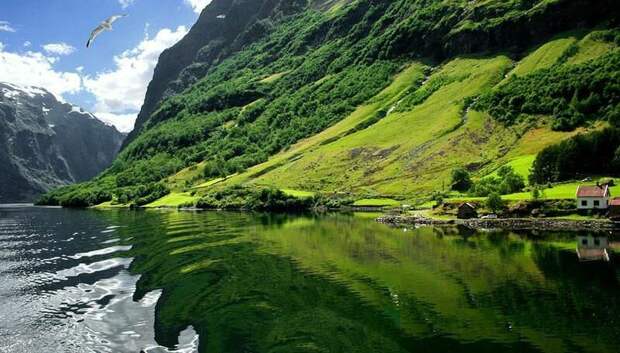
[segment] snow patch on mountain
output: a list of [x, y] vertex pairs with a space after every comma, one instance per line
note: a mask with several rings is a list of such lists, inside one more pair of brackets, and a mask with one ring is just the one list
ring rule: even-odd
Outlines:
[[30, 97], [31, 98], [33, 98], [37, 96], [44, 96], [50, 94], [52, 94], [42, 88], [31, 86], [23, 86], [15, 84], [3, 82], [0, 82], [4, 85], [14, 89], [15, 91], [12, 92], [19, 91], [16, 93], [22, 93]]
[[91, 113], [86, 111], [82, 108], [78, 106], [72, 105], [71, 104], [71, 109], [70, 113], [76, 113], [86, 118], [98, 120], [108, 126], [114, 126], [110, 124], [109, 123], [97, 118], [96, 116]]
[[2, 88], [1, 93], [2, 91], [3, 96], [9, 99], [12, 99], [16, 97], [20, 94], [20, 91], [12, 90], [6, 88]]

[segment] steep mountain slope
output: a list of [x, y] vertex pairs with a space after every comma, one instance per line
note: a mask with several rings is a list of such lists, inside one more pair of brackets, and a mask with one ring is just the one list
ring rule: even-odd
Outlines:
[[[128, 137], [126, 143], [130, 142], [141, 130], [142, 125], [147, 121], [159, 102], [164, 98], [181, 92], [206, 74], [211, 67], [237, 51], [245, 44], [256, 40], [265, 35], [270, 21], [293, 13], [303, 8], [304, 1], [250, 0], [215, 0], [204, 11], [197, 22], [186, 36], [171, 48], [163, 52], [154, 73], [153, 79], [149, 85], [144, 104], [136, 122], [136, 128]], [[226, 20], [217, 17], [225, 14]]]
[[31, 87], [22, 87], [6, 83], [0, 83], [0, 164], [2, 168], [0, 172], [0, 203], [32, 201], [41, 193], [62, 185], [88, 180], [110, 165], [120, 147], [124, 136], [114, 128], [106, 125], [91, 115], [71, 105], [59, 102], [53, 95], [43, 89]]
[[[596, 120], [609, 120], [613, 106], [617, 105], [617, 30], [618, 10], [613, 1], [548, 0], [478, 1], [408, 0], [343, 1], [315, 1], [287, 0], [250, 2], [221, 0], [208, 5], [186, 41], [163, 55], [140, 117], [139, 127], [110, 169], [90, 183], [49, 194], [45, 202], [83, 205], [112, 200], [145, 204], [170, 191], [202, 193], [237, 184], [268, 185], [313, 191], [402, 196], [411, 199], [428, 193], [448, 182], [451, 167], [465, 166], [479, 175], [490, 173], [500, 165], [531, 156], [550, 143], [560, 141]], [[535, 98], [520, 91], [525, 87], [547, 84], [552, 76], [563, 82], [548, 92], [536, 93], [540, 100], [555, 102], [562, 108], [558, 113], [526, 104]], [[604, 92], [590, 113], [573, 120], [568, 104], [577, 88], [576, 101], [585, 100], [592, 89]], [[216, 33], [232, 20], [231, 41]], [[595, 78], [599, 88], [579, 84]], [[173, 57], [182, 58], [183, 65], [174, 66]], [[596, 26], [601, 30], [595, 35], [588, 35]], [[266, 12], [256, 11], [259, 2]], [[559, 126], [568, 132], [554, 132]], [[226, 18], [215, 21], [221, 12]]]
[[[555, 65], [571, 44], [584, 45], [592, 41], [592, 34], [580, 40], [573, 36], [567, 35], [544, 44], [516, 63], [503, 55], [454, 59], [436, 68], [423, 84], [412, 89], [413, 93], [396, 92], [388, 96], [392, 98], [366, 112], [367, 116], [378, 114], [385, 115], [380, 121], [360, 131], [342, 130], [339, 138], [319, 138], [323, 133], [313, 136], [314, 142], [304, 141], [285, 152], [275, 156], [268, 162], [251, 168], [247, 171], [222, 182], [221, 184], [248, 183], [277, 186], [282, 188], [326, 191], [335, 190], [374, 195], [389, 195], [407, 198], [425, 191], [446, 189], [452, 169], [462, 166], [483, 176], [502, 165], [527, 160], [531, 166], [534, 155], [544, 147], [562, 140], [585, 130], [581, 129], [563, 132], [549, 129], [553, 119], [543, 116], [507, 126], [499, 123], [488, 114], [471, 108], [469, 98], [478, 96], [495, 87], [500, 88], [514, 75], [525, 75]], [[574, 52], [574, 58], [589, 53], [591, 60], [608, 52], [593, 52], [589, 47]], [[424, 96], [425, 100], [410, 104], [412, 97]], [[281, 162], [275, 169], [273, 160]], [[434, 91], [426, 98], [428, 89]], [[618, 51], [613, 46], [610, 51]]]

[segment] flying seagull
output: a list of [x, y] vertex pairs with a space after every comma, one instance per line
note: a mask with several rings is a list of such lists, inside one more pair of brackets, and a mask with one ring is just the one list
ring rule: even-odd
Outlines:
[[86, 45], [87, 48], [89, 48], [97, 36], [101, 34], [103, 31], [107, 30], [111, 31], [112, 29], [112, 24], [117, 20], [128, 15], [124, 14], [122, 15], [115, 15], [110, 17], [104, 21], [91, 32], [89, 39]]

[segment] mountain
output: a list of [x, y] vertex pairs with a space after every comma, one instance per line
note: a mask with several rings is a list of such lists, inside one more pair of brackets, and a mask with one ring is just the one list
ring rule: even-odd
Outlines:
[[[246, 44], [259, 39], [266, 33], [265, 28], [271, 20], [294, 13], [304, 8], [304, 1], [244, 0], [215, 0], [204, 11], [190, 31], [182, 40], [161, 54], [152, 80], [149, 85], [143, 106], [136, 122], [136, 127], [126, 140], [126, 145], [138, 134], [143, 124], [147, 121], [159, 102], [164, 98], [179, 93], [204, 76], [211, 67], [239, 50]], [[223, 14], [227, 15], [225, 21], [217, 17]]]
[[538, 152], [577, 134], [619, 122], [620, 35], [618, 29], [619, 11], [613, 0], [489, 0], [485, 1], [405, 0], [213, 0], [184, 39], [162, 54], [134, 131], [109, 169], [88, 183], [51, 192], [41, 202], [83, 206], [107, 201], [145, 205], [168, 194], [159, 204], [194, 203], [199, 197], [221, 197], [230, 187], [273, 187], [290, 191], [347, 194], [354, 198], [387, 197], [416, 201], [448, 186], [452, 169], [464, 167], [477, 178], [492, 174], [501, 166], [510, 165], [526, 174]]
[[124, 135], [77, 107], [59, 101], [45, 89], [33, 87], [26, 87], [0, 82], [0, 163], [2, 167], [0, 174], [0, 203], [33, 201], [40, 194], [56, 187], [90, 179], [109, 166], [120, 148]]

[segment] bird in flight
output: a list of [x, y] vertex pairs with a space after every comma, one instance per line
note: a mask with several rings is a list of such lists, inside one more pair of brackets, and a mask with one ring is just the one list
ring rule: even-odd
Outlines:
[[215, 17], [218, 19], [226, 19], [226, 15], [225, 14], [221, 14]]
[[107, 30], [111, 31], [112, 29], [112, 24], [119, 19], [128, 15], [124, 14], [122, 15], [115, 15], [110, 17], [99, 24], [91, 33], [87, 43], [86, 46], [88, 48], [91, 46], [96, 37], [100, 35], [103, 31]]

